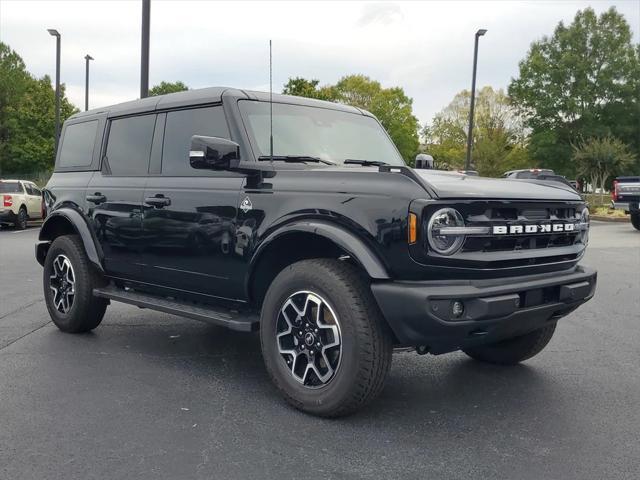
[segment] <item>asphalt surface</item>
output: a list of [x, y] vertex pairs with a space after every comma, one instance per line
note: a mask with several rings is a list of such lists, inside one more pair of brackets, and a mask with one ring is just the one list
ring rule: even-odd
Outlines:
[[403, 353], [395, 354], [389, 380], [380, 398], [362, 412], [346, 419], [322, 420], [289, 409], [271, 386], [262, 363], [257, 336], [231, 332], [189, 320], [118, 304], [110, 305], [102, 325], [91, 334], [71, 335], [59, 332], [50, 322], [42, 297], [41, 270], [32, 253], [38, 230], [0, 230], [0, 479], [211, 479], [425, 479], [492, 478], [527, 479], [638, 479], [640, 465], [640, 234], [627, 223], [592, 223], [590, 248], [583, 263], [599, 269], [599, 285], [595, 299], [561, 321], [552, 342], [540, 355], [517, 367], [502, 368], [475, 363], [460, 352], [437, 357]]

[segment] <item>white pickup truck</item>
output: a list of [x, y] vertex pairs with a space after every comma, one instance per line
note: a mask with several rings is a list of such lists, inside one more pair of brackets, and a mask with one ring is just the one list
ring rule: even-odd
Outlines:
[[622, 176], [615, 179], [613, 183], [611, 204], [613, 209], [621, 209], [630, 214], [631, 222], [635, 229], [640, 230], [640, 176]]
[[25, 229], [29, 220], [40, 219], [44, 217], [44, 212], [42, 200], [42, 192], [33, 182], [18, 180], [0, 180], [0, 224], [12, 224], [19, 230]]

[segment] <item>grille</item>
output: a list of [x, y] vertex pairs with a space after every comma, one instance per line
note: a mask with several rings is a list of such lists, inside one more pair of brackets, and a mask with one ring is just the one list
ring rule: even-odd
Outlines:
[[[441, 267], [448, 269], [447, 275], [457, 275], [461, 278], [483, 278], [487, 276], [505, 276], [556, 271], [569, 268], [577, 262], [584, 252], [583, 233], [580, 218], [585, 205], [582, 201], [490, 200], [467, 201], [459, 200], [424, 201], [422, 212], [421, 241], [410, 249], [411, 255], [417, 262], [434, 267], [435, 276]], [[466, 228], [473, 232], [466, 235], [461, 250], [449, 256], [439, 254], [429, 245], [428, 234], [429, 220], [436, 211], [444, 207], [453, 208], [462, 214]], [[561, 228], [553, 229], [556, 224], [562, 224]], [[573, 229], [565, 229], [567, 225], [574, 225]]]
[[[578, 221], [579, 215], [577, 215], [575, 207], [549, 205], [544, 207], [532, 208], [530, 206], [490, 207], [479, 213], [470, 212], [467, 216], [467, 225], [473, 226], [516, 225], [528, 225], [541, 223], [573, 223]], [[580, 242], [581, 233], [579, 231], [548, 234], [542, 234], [494, 235], [467, 237], [462, 252], [505, 252], [527, 250], [546, 249], [560, 247], [568, 247]]]

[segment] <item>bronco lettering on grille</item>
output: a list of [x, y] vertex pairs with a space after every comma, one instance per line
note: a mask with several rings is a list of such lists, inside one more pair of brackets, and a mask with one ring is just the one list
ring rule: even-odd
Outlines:
[[575, 231], [575, 224], [569, 223], [564, 224], [558, 223], [553, 224], [549, 223], [548, 224], [526, 225], [494, 225], [491, 232], [495, 235], [506, 235], [535, 234], [548, 234], [564, 232], [571, 232]]

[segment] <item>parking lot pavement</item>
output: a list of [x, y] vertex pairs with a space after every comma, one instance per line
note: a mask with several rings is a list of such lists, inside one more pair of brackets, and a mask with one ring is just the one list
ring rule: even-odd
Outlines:
[[562, 321], [553, 340], [543, 353], [518, 367], [502, 368], [478, 364], [459, 353], [435, 357], [404, 353], [396, 354], [387, 385], [379, 400], [359, 414], [345, 419], [321, 420], [290, 409], [272, 388], [262, 363], [257, 336], [232, 332], [168, 315], [116, 304], [110, 305], [102, 325], [93, 334], [65, 335], [49, 323], [41, 292], [41, 269], [32, 256], [38, 229], [24, 231], [0, 230], [0, 479], [208, 478], [229, 479], [299, 478], [382, 479], [404, 478], [636, 479], [640, 470], [640, 235], [629, 224], [593, 222], [589, 250], [583, 263], [599, 269], [599, 283], [596, 298]]

